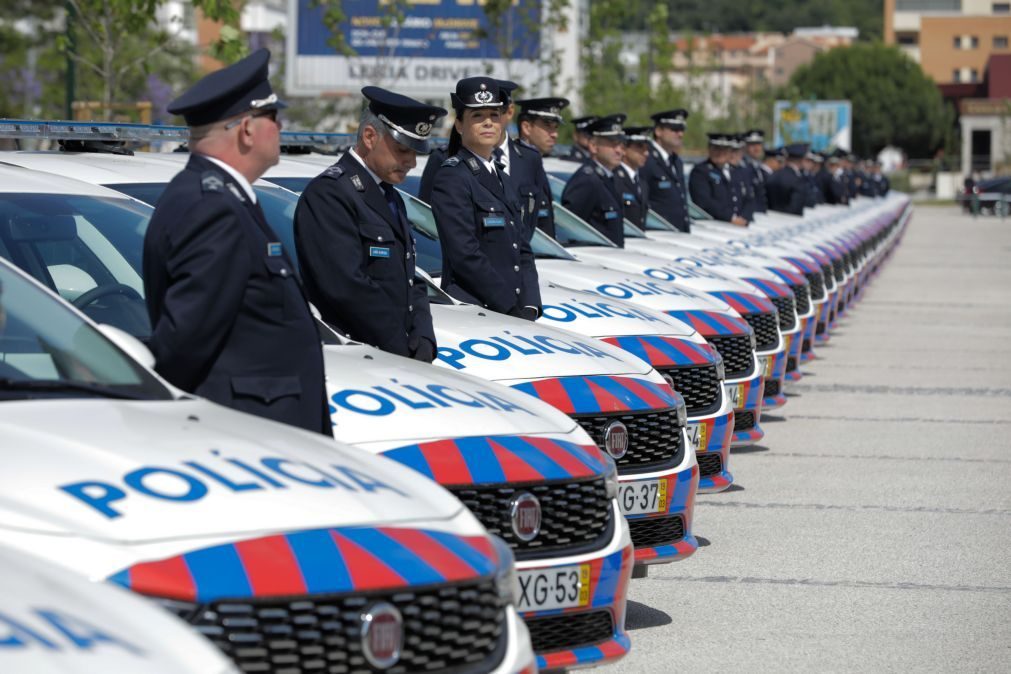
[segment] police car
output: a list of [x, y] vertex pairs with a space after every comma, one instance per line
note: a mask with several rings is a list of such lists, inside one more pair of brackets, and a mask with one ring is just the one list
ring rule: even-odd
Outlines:
[[[330, 335], [331, 344], [324, 349], [331, 414], [337, 439], [388, 456], [440, 482], [462, 499], [490, 530], [506, 539], [517, 553], [521, 591], [516, 604], [528, 621], [540, 659], [546, 663], [579, 648], [585, 663], [612, 660], [628, 650], [628, 637], [624, 630], [624, 587], [634, 561], [629, 533], [616, 502], [617, 489], [612, 461], [602, 456], [584, 430], [564, 414], [517, 391], [451, 371], [445, 371]], [[19, 246], [22, 258], [38, 257], [48, 264], [36, 272], [62, 295], [97, 317], [143, 338], [147, 329], [134, 260], [138, 259], [149, 209], [105, 190], [29, 170], [1, 169], [11, 190], [47, 190], [54, 209], [62, 196], [80, 219], [73, 231], [57, 232], [36, 223], [35, 239]], [[173, 164], [111, 155], [82, 156], [36, 153], [8, 159], [80, 171], [79, 159], [104, 179], [126, 172], [154, 182], [174, 173]], [[129, 292], [88, 299], [103, 274], [129, 287]], [[693, 484], [690, 480], [671, 490], [668, 507], [675, 510], [679, 491], [681, 516]], [[79, 251], [59, 265], [45, 259], [54, 245]], [[696, 463], [682, 461], [684, 474], [697, 478]], [[100, 221], [106, 229], [93, 232], [86, 225]], [[149, 192], [156, 183], [140, 181], [139, 189]], [[18, 200], [14, 195], [0, 195], [0, 203]], [[87, 217], [97, 212], [103, 197], [106, 201], [99, 217]], [[293, 195], [282, 189], [289, 207]], [[591, 630], [579, 625], [590, 620]]]
[[0, 545], [0, 593], [3, 597], [0, 621], [0, 671], [21, 674], [75, 674], [100, 671], [112, 674], [238, 674], [238, 670], [211, 643], [165, 611], [110, 584], [94, 583], [40, 558]]
[[[528, 634], [514, 607], [518, 583], [509, 546], [489, 534], [452, 494], [404, 466], [313, 434], [230, 410], [176, 391], [117, 347], [135, 340], [111, 327], [103, 330], [7, 262], [0, 261], [3, 315], [0, 354], [0, 434], [6, 449], [0, 524], [5, 543], [57, 563], [95, 581], [108, 581], [150, 598], [207, 637], [245, 671], [276, 671], [286, 667], [310, 669], [323, 662], [341, 662], [350, 668], [454, 669], [468, 667], [484, 671], [519, 672], [535, 666]], [[22, 192], [15, 208], [10, 198], [3, 203], [3, 245], [17, 248], [38, 236], [33, 216], [61, 228], [53, 203]]]

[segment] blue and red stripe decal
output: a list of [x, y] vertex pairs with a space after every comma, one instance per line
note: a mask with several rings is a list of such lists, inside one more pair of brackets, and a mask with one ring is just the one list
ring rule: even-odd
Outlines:
[[582, 414], [628, 412], [674, 408], [683, 402], [682, 398], [665, 383], [661, 384], [644, 379], [624, 376], [596, 375], [544, 379], [512, 385], [512, 387], [537, 398], [555, 407], [566, 414]]
[[690, 325], [697, 331], [705, 337], [731, 335], [749, 334], [753, 332], [749, 324], [742, 318], [729, 314], [710, 311], [694, 310], [686, 311], [668, 311], [667, 314]]
[[537, 482], [555, 480], [571, 480], [603, 476], [608, 471], [608, 461], [596, 446], [575, 444], [567, 441], [523, 436], [481, 436], [428, 442], [397, 448], [384, 452], [384, 456], [399, 462], [445, 486], [460, 485]]
[[807, 281], [806, 277], [802, 274], [783, 267], [768, 267], [767, 269], [778, 276], [791, 286], [803, 285]]
[[141, 594], [203, 603], [223, 599], [357, 592], [433, 584], [485, 577], [493, 574], [499, 562], [487, 538], [418, 529], [348, 527], [304, 531], [256, 538], [196, 550], [162, 560], [138, 563], [109, 577], [109, 581]]
[[775, 306], [766, 298], [756, 294], [727, 291], [710, 292], [709, 294], [723, 301], [728, 304], [736, 311], [741, 314], [745, 314], [766, 313], [775, 311]]
[[701, 344], [685, 339], [666, 336], [645, 335], [637, 336], [605, 337], [600, 340], [629, 352], [651, 364], [654, 368], [699, 365], [714, 365], [718, 360], [718, 355], [713, 347], [705, 343]]
[[780, 298], [793, 297], [793, 292], [789, 285], [775, 281], [771, 281], [758, 278], [746, 278], [745, 281], [763, 292], [769, 297]]

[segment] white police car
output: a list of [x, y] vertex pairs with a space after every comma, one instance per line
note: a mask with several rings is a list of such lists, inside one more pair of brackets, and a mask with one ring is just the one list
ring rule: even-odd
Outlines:
[[[2, 324], [0, 335], [0, 431], [6, 464], [1, 476], [0, 530], [5, 543], [67, 567], [95, 581], [107, 580], [152, 598], [210, 639], [244, 670], [274, 671], [286, 666], [311, 668], [327, 660], [356, 668], [452, 669], [465, 666], [495, 672], [518, 672], [534, 664], [528, 633], [516, 612], [517, 579], [511, 551], [501, 539], [490, 537], [474, 516], [450, 493], [406, 467], [312, 434], [247, 415], [177, 392], [116, 347], [94, 324], [5, 261], [0, 261]], [[9, 200], [0, 206], [3, 245], [17, 247], [36, 232], [24, 210], [14, 211]], [[26, 193], [20, 207], [51, 208]], [[457, 628], [462, 620], [473, 626], [464, 633]], [[118, 333], [118, 344], [133, 340]]]
[[37, 557], [0, 545], [0, 596], [4, 597], [0, 611], [0, 671], [19, 674], [76, 674], [101, 671], [110, 674], [238, 674], [232, 663], [207, 640], [161, 609], [111, 584], [95, 583]]

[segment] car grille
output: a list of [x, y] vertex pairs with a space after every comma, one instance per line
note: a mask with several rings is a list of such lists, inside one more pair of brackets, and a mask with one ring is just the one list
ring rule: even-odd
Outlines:
[[735, 412], [735, 419], [734, 432], [743, 431], [747, 431], [752, 429], [756, 426], [754, 412], [750, 410], [739, 410]]
[[562, 650], [569, 650], [602, 642], [612, 638], [614, 630], [612, 618], [610, 611], [604, 610], [581, 613], [566, 614], [549, 617], [526, 620], [534, 652], [540, 654]]
[[743, 317], [749, 324], [755, 332], [756, 338], [756, 351], [769, 351], [773, 350], [778, 346], [779, 342], [778, 320], [776, 314], [772, 312], [758, 313], [744, 314]]
[[722, 456], [716, 452], [704, 453], [696, 455], [699, 467], [700, 477], [704, 478], [709, 476], [718, 475], [722, 470]]
[[683, 454], [683, 448], [681, 428], [678, 424], [677, 413], [674, 409], [653, 412], [633, 414], [617, 414], [589, 416], [575, 415], [575, 419], [590, 435], [603, 452], [607, 451], [604, 442], [604, 434], [608, 425], [615, 420], [621, 421], [626, 427], [628, 432], [628, 449], [624, 456], [615, 460], [619, 473], [626, 474], [656, 468], [667, 465], [674, 466], [681, 462]]
[[684, 398], [688, 416], [697, 416], [710, 413], [719, 409], [721, 401], [720, 394], [722, 390], [722, 386], [717, 374], [715, 366], [693, 366], [660, 370], [661, 374], [668, 376], [673, 380], [673, 388]]
[[780, 391], [780, 381], [777, 379], [766, 379], [764, 386], [764, 396], [774, 396], [779, 395]]
[[824, 279], [821, 273], [815, 272], [810, 272], [805, 275], [810, 287], [810, 296], [813, 301], [822, 301], [825, 297], [825, 288]]
[[795, 313], [795, 302], [793, 297], [780, 297], [772, 300], [777, 310], [780, 329], [785, 332], [793, 329], [796, 325], [797, 319]]
[[823, 272], [825, 286], [828, 291], [834, 290], [836, 286], [835, 280], [833, 274], [833, 269], [831, 264], [822, 265], [822, 274]]
[[363, 653], [361, 637], [361, 615], [373, 602], [384, 601], [396, 607], [403, 617], [403, 645], [399, 662], [385, 671], [395, 673], [441, 671], [471, 668], [489, 669], [502, 659], [506, 643], [504, 607], [493, 579], [479, 582], [353, 595], [312, 595], [301, 597], [225, 600], [199, 605], [171, 602], [170, 608], [228, 655], [241, 672], [300, 674], [323, 672], [330, 674], [373, 673]]
[[808, 313], [811, 308], [811, 295], [808, 283], [791, 285], [795, 297], [797, 316], [802, 316]]
[[845, 273], [843, 261], [839, 259], [834, 259], [832, 263], [832, 267], [835, 279], [837, 283], [843, 281], [845, 277]]
[[754, 358], [750, 335], [730, 335], [728, 336], [717, 336], [707, 337], [708, 341], [720, 354], [724, 361], [726, 378], [731, 379], [749, 377], [754, 368]]
[[[475, 488], [449, 488], [490, 532], [504, 539], [513, 549], [517, 558], [523, 560], [564, 551], [568, 554], [574, 554], [584, 549], [593, 548], [610, 538], [613, 525], [611, 502], [607, 496], [605, 480], [599, 479], [587, 481], [542, 483], [524, 486], [512, 485], [500, 485]], [[515, 497], [528, 492], [537, 498], [541, 507], [541, 525], [539, 534], [531, 541], [523, 541], [515, 533], [512, 526], [511, 508]]]
[[638, 548], [647, 547], [653, 547], [672, 544], [684, 539], [684, 523], [681, 515], [658, 517], [628, 520], [633, 545]]

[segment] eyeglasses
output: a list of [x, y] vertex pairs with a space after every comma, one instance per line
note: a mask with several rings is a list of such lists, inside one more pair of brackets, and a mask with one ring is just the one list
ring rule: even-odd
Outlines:
[[278, 118], [278, 110], [273, 108], [267, 110], [255, 111], [247, 115], [245, 115], [224, 125], [224, 129], [228, 130], [237, 126], [246, 118], [251, 118], [264, 117], [268, 118], [273, 122], [280, 127], [281, 123]]

